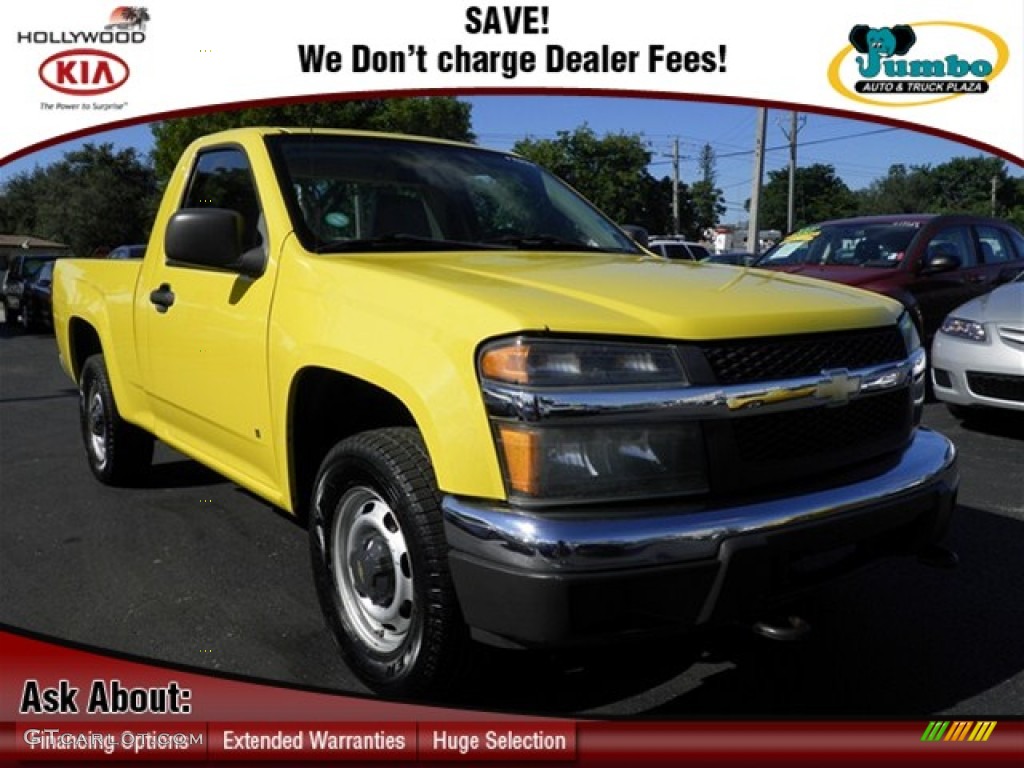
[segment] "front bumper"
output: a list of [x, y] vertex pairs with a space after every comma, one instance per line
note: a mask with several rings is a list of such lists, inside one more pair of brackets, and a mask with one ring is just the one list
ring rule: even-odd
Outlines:
[[796, 592], [869, 560], [892, 554], [911, 554], [942, 538], [955, 504], [959, 478], [954, 447], [944, 436], [920, 428], [907, 450], [881, 473], [836, 487], [722, 506], [686, 503], [584, 508], [539, 511], [447, 496], [443, 506], [451, 569], [464, 617], [480, 638], [527, 646], [570, 645], [616, 636], [681, 630], [706, 623], [746, 617], [776, 598]]
[[[1024, 398], [1019, 394], [1024, 386], [1024, 349], [1017, 343], [1011, 343], [1001, 337], [998, 328], [989, 327], [990, 341], [981, 343], [964, 340], [938, 333], [932, 347], [932, 367], [933, 387], [936, 398], [947, 403], [963, 406], [982, 406], [1024, 411]], [[999, 380], [1009, 383], [999, 390], [986, 394], [971, 387], [972, 375]]]

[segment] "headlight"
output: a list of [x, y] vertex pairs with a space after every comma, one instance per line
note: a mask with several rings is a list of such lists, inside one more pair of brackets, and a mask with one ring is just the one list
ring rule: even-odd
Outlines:
[[923, 408], [926, 396], [926, 386], [927, 356], [921, 345], [920, 336], [909, 312], [904, 311], [899, 320], [899, 326], [908, 356], [913, 362], [911, 374], [911, 388], [913, 404], [913, 422], [915, 426], [919, 425], [923, 414]]
[[947, 335], [966, 340], [977, 342], [983, 342], [987, 341], [987, 335], [983, 324], [965, 319], [952, 316], [948, 316], [945, 320], [940, 328], [940, 332]]
[[921, 346], [921, 341], [916, 327], [909, 313], [904, 311], [899, 320], [899, 327], [902, 335], [908, 355], [912, 353]]
[[480, 374], [485, 379], [532, 387], [584, 387], [667, 383], [686, 384], [682, 367], [672, 349], [665, 346], [563, 341], [517, 338], [494, 343], [484, 348], [480, 356]]
[[496, 439], [510, 496], [521, 501], [550, 502], [593, 501], [700, 493], [708, 491], [702, 436], [699, 425], [691, 423], [555, 427], [500, 423], [496, 427]]
[[[615, 412], [617, 390], [662, 390], [687, 386], [687, 376], [672, 346], [519, 338], [490, 343], [480, 351], [478, 367], [508, 494], [514, 501], [530, 504], [590, 502], [704, 493], [709, 489], [701, 426], [691, 421], [666, 421], [655, 407], [648, 412]], [[558, 401], [564, 394], [578, 408], [539, 408]], [[607, 412], [592, 413], [587, 405], [609, 407]]]

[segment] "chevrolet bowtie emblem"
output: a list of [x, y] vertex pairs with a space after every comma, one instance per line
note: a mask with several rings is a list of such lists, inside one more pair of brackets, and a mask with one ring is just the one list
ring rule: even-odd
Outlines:
[[815, 394], [816, 398], [828, 400], [830, 405], [839, 405], [847, 403], [851, 397], [856, 395], [860, 392], [861, 384], [861, 376], [852, 376], [846, 368], [833, 370], [823, 371], [823, 378], [818, 381]]

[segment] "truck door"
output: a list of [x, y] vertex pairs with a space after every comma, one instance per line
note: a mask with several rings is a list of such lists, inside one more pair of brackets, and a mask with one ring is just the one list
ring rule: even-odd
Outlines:
[[[148, 256], [136, 303], [146, 375], [146, 386], [152, 402], [158, 436], [166, 442], [198, 456], [231, 477], [271, 489], [279, 487], [275, 477], [271, 435], [266, 342], [274, 279], [273, 259], [264, 274], [254, 278], [231, 271], [168, 262], [161, 237], [157, 253]], [[222, 208], [236, 211], [242, 216], [245, 248], [270, 248], [258, 191], [246, 152], [236, 145], [206, 149], [197, 155], [179, 208]]]

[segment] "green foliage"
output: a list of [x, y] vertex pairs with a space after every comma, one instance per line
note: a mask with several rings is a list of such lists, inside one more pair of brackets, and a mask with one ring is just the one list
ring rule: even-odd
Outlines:
[[[1001, 216], [1019, 221], [1024, 215], [1024, 196], [1021, 192], [1021, 180], [1009, 178], [1004, 160], [993, 157], [958, 157], [937, 166], [914, 166], [909, 169], [902, 165], [892, 165], [886, 176], [873, 182], [862, 194], [860, 210], [871, 213], [925, 212], [944, 213], [966, 213]], [[993, 212], [992, 195], [993, 180], [995, 184], [995, 209]]]
[[700, 180], [694, 183], [691, 188], [692, 200], [695, 217], [694, 227], [695, 231], [694, 236], [699, 238], [705, 230], [715, 227], [726, 210], [724, 195], [720, 189], [716, 187], [717, 174], [716, 170], [717, 158], [714, 150], [711, 145], [706, 143], [702, 148], [698, 161], [698, 166], [700, 173]]
[[[853, 215], [857, 209], [857, 201], [855, 195], [837, 175], [833, 166], [825, 163], [796, 168], [795, 182], [794, 229], [820, 221]], [[787, 231], [789, 175], [788, 168], [768, 172], [769, 181], [764, 185], [761, 206], [759, 228]]]
[[931, 202], [934, 196], [933, 183], [927, 166], [922, 167], [912, 166], [909, 170], [902, 163], [891, 166], [886, 177], [876, 180], [866, 189], [858, 193], [859, 212], [867, 214], [874, 213], [918, 213], [931, 211]]
[[554, 140], [525, 138], [514, 144], [513, 151], [541, 165], [571, 185], [615, 221], [624, 224], [639, 224], [653, 231], [667, 231], [671, 221], [671, 183], [666, 179], [658, 181], [646, 170], [651, 161], [651, 153], [641, 135], [620, 133], [598, 137], [590, 127], [584, 124], [573, 131], [560, 131]]
[[88, 256], [96, 249], [146, 241], [156, 202], [156, 185], [153, 173], [134, 149], [115, 151], [110, 143], [97, 145], [89, 143], [80, 149], [66, 153], [63, 159], [49, 166], [16, 176], [6, 184], [0, 197], [0, 227], [4, 232], [39, 236], [68, 244], [76, 255]]
[[712, 182], [701, 180], [694, 183], [691, 188], [692, 203], [694, 212], [694, 222], [695, 236], [710, 228], [717, 226], [726, 209], [724, 202], [725, 199], [720, 189], [716, 188]]
[[430, 136], [470, 142], [475, 138], [471, 130], [471, 105], [449, 97], [360, 100], [305, 103], [227, 111], [176, 119], [154, 124], [152, 130], [155, 141], [153, 156], [157, 177], [163, 182], [168, 178], [184, 149], [198, 137], [218, 131], [247, 126], [264, 126], [336, 128], [359, 129]]

